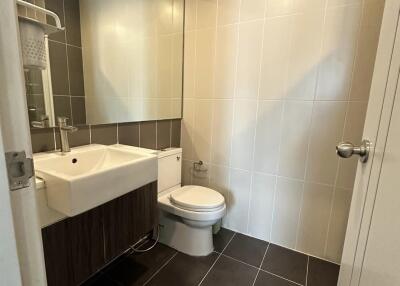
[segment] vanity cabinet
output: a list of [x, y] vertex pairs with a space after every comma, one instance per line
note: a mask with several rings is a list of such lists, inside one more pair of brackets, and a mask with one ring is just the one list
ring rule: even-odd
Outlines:
[[143, 236], [156, 228], [158, 222], [157, 197], [157, 183], [153, 182], [98, 207], [76, 216], [68, 218], [42, 229], [42, 235], [48, 285], [67, 286], [78, 285], [83, 282], [113, 259], [120, 255]]
[[132, 245], [139, 240], [142, 236], [150, 231], [154, 228], [158, 218], [157, 205], [157, 194], [156, 185], [149, 184], [140, 189], [113, 200], [103, 205], [104, 216], [103, 216], [105, 252], [104, 257], [106, 262], [110, 261], [126, 250], [128, 246]]

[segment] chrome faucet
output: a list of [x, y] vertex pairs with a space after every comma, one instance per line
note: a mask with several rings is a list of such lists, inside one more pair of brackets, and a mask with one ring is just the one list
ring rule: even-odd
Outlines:
[[67, 123], [68, 118], [66, 117], [57, 117], [58, 124], [60, 135], [61, 149], [61, 153], [66, 153], [71, 151], [70, 148], [68, 138], [68, 133], [70, 132], [74, 132], [78, 130], [78, 128], [72, 126], [68, 126]]

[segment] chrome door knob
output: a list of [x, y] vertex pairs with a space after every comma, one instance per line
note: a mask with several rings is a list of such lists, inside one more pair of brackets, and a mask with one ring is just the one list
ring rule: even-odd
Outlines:
[[359, 155], [360, 157], [360, 161], [363, 163], [367, 162], [370, 150], [370, 146], [371, 144], [369, 140], [363, 140], [360, 145], [361, 146], [354, 146], [352, 143], [348, 142], [343, 142], [339, 143], [336, 147], [336, 152], [340, 157], [345, 158], [349, 158], [353, 155]]

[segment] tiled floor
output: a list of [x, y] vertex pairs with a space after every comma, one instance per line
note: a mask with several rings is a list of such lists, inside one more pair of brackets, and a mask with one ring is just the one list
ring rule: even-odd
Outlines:
[[224, 229], [222, 229], [214, 239], [215, 252], [206, 257], [192, 257], [176, 251], [160, 243], [152, 250], [145, 253], [128, 255], [119, 259], [84, 284], [84, 286], [106, 285], [111, 286], [154, 285], [170, 286], [189, 286], [193, 285], [212, 286], [238, 285], [277, 286], [303, 285], [312, 286], [336, 286], [339, 269], [338, 265], [323, 261], [285, 248]]

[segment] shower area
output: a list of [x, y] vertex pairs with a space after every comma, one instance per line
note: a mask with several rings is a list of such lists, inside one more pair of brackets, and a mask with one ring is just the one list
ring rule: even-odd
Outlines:
[[[183, 180], [185, 184], [198, 184], [216, 189], [225, 196], [229, 211], [222, 224], [226, 228], [340, 264], [358, 158], [343, 160], [335, 155], [335, 145], [341, 141], [360, 142], [365, 118], [384, 4], [384, 0], [299, 0], [291, 1], [269, 0], [185, 0], [184, 102], [182, 126], [183, 168]], [[203, 163], [200, 168], [194, 167], [200, 159]]]

